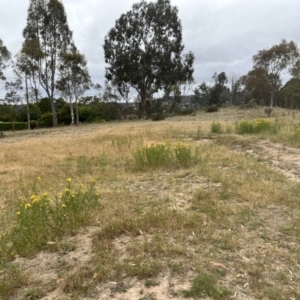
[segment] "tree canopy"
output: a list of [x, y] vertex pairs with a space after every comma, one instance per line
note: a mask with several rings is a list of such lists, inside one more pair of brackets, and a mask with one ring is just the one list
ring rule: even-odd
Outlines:
[[28, 9], [27, 24], [23, 31], [24, 43], [22, 52], [28, 56], [37, 64], [38, 68], [40, 84], [47, 94], [51, 102], [53, 118], [53, 125], [58, 126], [54, 95], [56, 86], [55, 84], [58, 60], [61, 53], [66, 51], [71, 42], [72, 34], [68, 27], [67, 18], [64, 7], [61, 1], [57, 0], [31, 0]]
[[270, 49], [265, 49], [260, 51], [255, 55], [253, 57], [254, 69], [261, 69], [265, 71], [265, 77], [268, 82], [270, 86], [271, 99], [270, 103], [270, 107], [274, 106], [273, 105], [273, 100], [274, 94], [279, 88], [281, 84], [280, 76], [283, 71], [289, 69], [299, 55], [298, 49], [296, 44], [292, 40], [288, 43], [285, 39], [280, 44], [272, 46]]
[[194, 56], [191, 52], [185, 55], [181, 55], [184, 48], [182, 40], [182, 27], [181, 22], [178, 17], [178, 8], [171, 5], [169, 0], [158, 0], [155, 2], [150, 2], [142, 1], [133, 5], [131, 10], [124, 14], [116, 21], [115, 26], [106, 34], [104, 45], [105, 61], [108, 66], [106, 68], [106, 77], [108, 81], [112, 81], [120, 86], [124, 83], [128, 84], [138, 92], [141, 103], [142, 115], [146, 118], [146, 102], [153, 94], [169, 84], [174, 84], [178, 81], [185, 81], [191, 79], [193, 72], [193, 66]]
[[76, 125], [79, 125], [78, 99], [83, 95], [86, 90], [90, 88], [91, 81], [87, 67], [87, 62], [84, 55], [79, 52], [75, 45], [72, 45], [68, 51], [62, 53], [60, 57], [59, 70], [59, 78], [56, 83], [57, 87], [63, 97], [64, 96], [68, 100], [70, 104], [71, 116], [71, 125], [75, 124], [74, 118], [73, 107], [73, 102], [75, 102], [76, 110]]
[[7, 66], [7, 62], [10, 60], [11, 56], [10, 52], [8, 50], [5, 45], [4, 45], [2, 40], [0, 38], [0, 80], [4, 80], [6, 79], [3, 73], [3, 71]]

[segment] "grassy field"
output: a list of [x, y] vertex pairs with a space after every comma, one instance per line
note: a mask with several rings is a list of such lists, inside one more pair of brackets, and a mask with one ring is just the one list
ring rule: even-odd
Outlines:
[[300, 112], [276, 108], [271, 118], [266, 118], [263, 108], [244, 110], [228, 108], [215, 113], [198, 112], [194, 116], [174, 117], [158, 122], [142, 121], [106, 123], [82, 126], [8, 133], [0, 142], [0, 299], [185, 299], [300, 299], [300, 125]]

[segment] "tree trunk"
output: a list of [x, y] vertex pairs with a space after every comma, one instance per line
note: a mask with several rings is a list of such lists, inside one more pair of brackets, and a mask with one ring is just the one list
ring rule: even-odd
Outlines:
[[71, 125], [70, 123], [71, 126], [75, 124], [74, 111], [72, 101], [70, 101], [70, 105], [71, 119]]
[[78, 106], [77, 99], [75, 103], [76, 109], [76, 126], [79, 126], [79, 115]]
[[53, 117], [53, 127], [57, 127], [58, 126], [58, 122], [56, 109], [55, 104], [53, 97], [49, 97], [50, 99], [52, 111]]
[[29, 100], [28, 89], [27, 75], [25, 75], [25, 80], [26, 94], [26, 98], [27, 112], [27, 116], [28, 130], [30, 130], [31, 129], [30, 118]]
[[147, 117], [147, 107], [146, 103], [147, 99], [147, 90], [146, 86], [142, 86], [142, 89], [140, 93], [141, 103], [141, 115], [142, 119], [146, 119]]
[[273, 108], [274, 98], [274, 90], [273, 92], [272, 90], [271, 95], [270, 108]]

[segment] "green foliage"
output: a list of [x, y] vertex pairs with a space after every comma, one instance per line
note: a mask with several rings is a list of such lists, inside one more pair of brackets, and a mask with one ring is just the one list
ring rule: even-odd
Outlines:
[[[13, 264], [5, 264], [5, 267], [2, 271], [2, 266], [0, 263], [0, 299], [3, 300], [7, 300], [11, 299], [14, 294], [16, 290], [22, 286], [26, 285], [27, 281], [26, 275], [24, 273], [19, 267]], [[0, 241], [1, 243], [1, 238]]]
[[[33, 253], [38, 250], [45, 248], [47, 244], [55, 243], [57, 239], [67, 234], [73, 233], [80, 227], [88, 224], [93, 210], [99, 205], [99, 201], [98, 196], [95, 191], [95, 180], [93, 180], [85, 187], [82, 185], [72, 188], [71, 183], [72, 179], [68, 178], [66, 188], [59, 194], [53, 197], [46, 192], [38, 194], [34, 194], [28, 199], [19, 198], [19, 203], [16, 209], [16, 219], [11, 232], [7, 233], [0, 241], [0, 256], [5, 257], [11, 257], [15, 255], [28, 255]], [[34, 184], [34, 190], [38, 190], [38, 181], [40, 180], [39, 176]], [[9, 240], [10, 246], [6, 247]]]
[[190, 147], [185, 144], [181, 143], [177, 143], [174, 148], [174, 150], [175, 156], [180, 165], [184, 167], [188, 167], [192, 162], [193, 158], [192, 154], [192, 150], [191, 147]]
[[239, 134], [251, 134], [266, 133], [277, 134], [280, 130], [281, 126], [280, 122], [277, 121], [273, 122], [267, 119], [261, 118], [260, 118], [255, 121], [252, 121], [245, 119], [239, 122], [236, 122], [235, 127], [236, 132]]
[[46, 112], [48, 113], [43, 113], [40, 117], [40, 127], [51, 127], [53, 123], [53, 114], [50, 112]]
[[282, 40], [280, 44], [275, 45], [268, 49], [260, 50], [257, 54], [253, 56], [254, 70], [261, 70], [262, 73], [264, 73], [264, 79], [269, 87], [269, 91], [271, 94], [271, 98], [270, 107], [273, 107], [274, 93], [280, 88], [281, 84], [281, 80], [280, 76], [283, 71], [290, 68], [294, 62], [299, 56], [297, 45], [293, 41], [287, 42], [286, 40]]
[[57, 86], [55, 82], [59, 59], [62, 53], [64, 53], [71, 42], [72, 36], [72, 32], [69, 30], [66, 13], [62, 2], [57, 0], [38, 0], [40, 1], [31, 0], [29, 4], [26, 25], [23, 31], [24, 45], [22, 53], [28, 57], [28, 60], [31, 60], [36, 68], [36, 72], [30, 74], [30, 76], [37, 75], [42, 86], [50, 100], [51, 104], [51, 109], [53, 120], [53, 126], [57, 126], [58, 124], [54, 95]]
[[211, 133], [218, 133], [218, 134], [222, 133], [222, 127], [221, 123], [217, 122], [213, 122], [211, 125], [211, 130], [210, 128]]
[[151, 117], [152, 121], [160, 121], [165, 119], [165, 117], [163, 113], [158, 112], [153, 114], [152, 115]]
[[196, 163], [198, 159], [198, 153], [197, 149], [193, 154], [191, 147], [187, 145], [182, 143], [178, 143], [173, 147], [167, 142], [163, 143], [153, 144], [143, 147], [139, 147], [133, 154], [135, 165], [137, 169], [144, 170], [150, 168], [157, 168], [175, 166], [184, 167], [188, 167], [194, 162]]
[[59, 123], [65, 124], [69, 124], [71, 123], [71, 119], [70, 104], [68, 103], [64, 103], [63, 107], [59, 110], [58, 111], [58, 119]]
[[207, 113], [210, 113], [219, 111], [218, 107], [216, 105], [213, 105], [209, 106], [206, 110]]
[[3, 43], [3, 42], [0, 38], [0, 80], [5, 80], [5, 75], [4, 77], [3, 71], [7, 66], [7, 64], [10, 59], [11, 55], [7, 48], [6, 47]]
[[167, 143], [161, 143], [157, 144], [152, 144], [149, 146], [139, 148], [133, 153], [136, 165], [138, 168], [142, 169], [146, 167], [152, 168], [156, 168], [166, 166], [170, 166], [172, 162], [172, 153], [173, 155], [170, 145]]
[[194, 55], [191, 53], [181, 56], [184, 47], [182, 41], [182, 30], [181, 23], [178, 17], [178, 7], [172, 6], [169, 0], [162, 1], [150, 2], [142, 1], [133, 5], [131, 10], [124, 14], [116, 21], [115, 26], [109, 32], [105, 38], [104, 45], [105, 60], [108, 65], [106, 69], [106, 79], [120, 85], [125, 83], [137, 89], [140, 97], [141, 109], [142, 117], [146, 117], [146, 101], [157, 91], [170, 84], [174, 84], [179, 81], [186, 81], [192, 78]]
[[[0, 122], [0, 131], [9, 131], [13, 129], [13, 123], [11, 122]], [[14, 122], [14, 130], [23, 130], [27, 129], [27, 123], [23, 122]]]
[[43, 115], [43, 113], [52, 112], [51, 106], [51, 102], [49, 98], [45, 97], [45, 98], [40, 99], [39, 104], [40, 111]]
[[217, 278], [212, 274], [207, 274], [203, 272], [193, 279], [192, 286], [189, 290], [185, 290], [182, 292], [185, 298], [200, 298], [208, 296], [213, 298], [217, 300], [226, 298], [227, 299], [230, 294], [230, 293], [227, 289], [223, 288], [218, 288], [217, 285]]
[[180, 111], [180, 115], [190, 115], [195, 113], [195, 110], [188, 108], [186, 108]]

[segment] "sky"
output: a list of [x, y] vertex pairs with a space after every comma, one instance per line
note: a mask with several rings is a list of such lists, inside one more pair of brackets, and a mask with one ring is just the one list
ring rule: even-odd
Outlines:
[[[191, 51], [195, 54], [194, 71], [194, 78], [197, 85], [203, 82], [211, 83], [211, 79], [214, 73], [224, 72], [228, 75], [234, 74], [239, 75], [247, 74], [252, 68], [252, 57], [260, 50], [269, 48], [280, 43], [282, 39], [292, 40], [300, 46], [300, 0], [171, 0], [171, 4], [179, 7], [179, 17], [182, 22], [183, 33], [184, 53]], [[85, 55], [88, 61], [89, 72], [94, 83], [104, 84], [105, 65], [103, 49], [104, 37], [114, 25], [116, 20], [124, 13], [130, 10], [133, 4], [139, 1], [127, 0], [62, 0], [66, 10], [69, 26], [72, 31], [75, 42], [79, 51]], [[11, 0], [7, 1], [1, 0], [0, 5], [0, 37], [7, 48], [14, 56], [20, 49], [23, 41], [22, 31], [26, 24], [27, 12], [30, 0]], [[0, 99], [5, 91], [3, 82], [0, 86]], [[8, 79], [12, 79], [12, 74], [7, 70], [6, 74]]]

